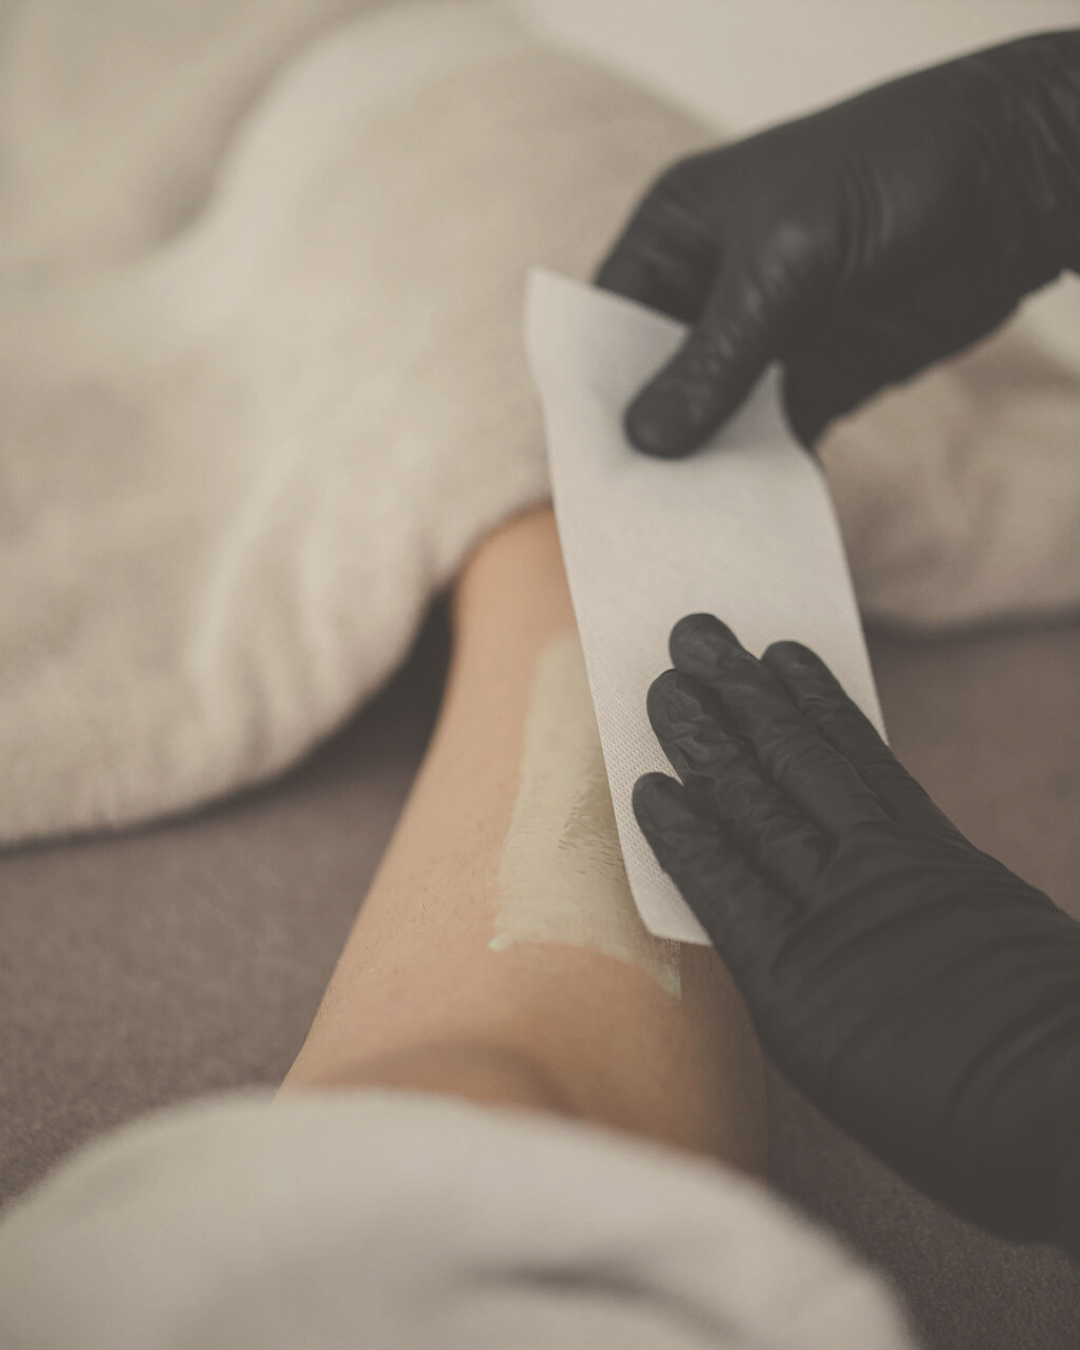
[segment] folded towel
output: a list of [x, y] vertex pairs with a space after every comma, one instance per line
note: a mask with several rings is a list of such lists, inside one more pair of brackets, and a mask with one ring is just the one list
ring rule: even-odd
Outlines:
[[915, 1350], [896, 1302], [879, 1277], [755, 1181], [721, 1164], [576, 1121], [519, 1109], [497, 1109], [415, 1091], [361, 1090], [231, 1095], [172, 1109], [107, 1136], [80, 1151], [0, 1222], [0, 1344], [36, 1350], [280, 1350], [284, 1348], [488, 1350]]

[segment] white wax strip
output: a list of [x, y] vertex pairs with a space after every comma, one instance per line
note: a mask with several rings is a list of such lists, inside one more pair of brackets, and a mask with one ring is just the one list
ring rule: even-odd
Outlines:
[[710, 611], [729, 624], [746, 647], [759, 655], [772, 640], [795, 638], [816, 650], [879, 729], [883, 724], [832, 503], [816, 462], [793, 440], [780, 412], [778, 374], [770, 370], [739, 414], [700, 453], [680, 461], [653, 460], [632, 450], [622, 431], [622, 412], [635, 391], [678, 348], [683, 326], [617, 297], [540, 270], [530, 277], [526, 319], [527, 353], [543, 406], [556, 516], [631, 890], [643, 922], [655, 936], [704, 943], [704, 932], [657, 863], [632, 816], [632, 785], [644, 771], [670, 769], [648, 724], [645, 703], [649, 683], [668, 666], [667, 641], [671, 627], [685, 613]]

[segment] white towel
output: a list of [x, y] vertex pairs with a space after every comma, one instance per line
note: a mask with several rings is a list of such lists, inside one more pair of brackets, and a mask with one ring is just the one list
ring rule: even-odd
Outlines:
[[[648, 178], [672, 158], [719, 135], [606, 70], [545, 47], [493, 0], [25, 0], [0, 12], [0, 641], [0, 841], [126, 824], [187, 808], [278, 771], [344, 720], [399, 664], [426, 604], [482, 532], [547, 493], [538, 416], [519, 341], [524, 272], [537, 262], [581, 278], [590, 271]], [[1067, 340], [1052, 346], [1044, 323], [1033, 338], [1016, 328], [983, 351], [883, 400], [836, 431], [823, 448], [864, 614], [922, 627], [1059, 609], [1080, 603], [1080, 475], [1075, 471], [1080, 359]], [[700, 24], [671, 27], [700, 75], [700, 51], [748, 41], [746, 22], [769, 28], [770, 5], [696, 6]], [[830, 3], [821, 24], [839, 24], [842, 5]], [[777, 42], [778, 64], [797, 55]]]
[[[614, 77], [545, 47], [485, 0], [432, 0], [380, 9], [338, 26], [288, 63], [229, 136], [210, 191], [193, 170], [185, 197], [205, 197], [187, 225], [161, 237], [160, 167], [147, 152], [144, 178], [129, 183], [134, 222], [104, 221], [105, 202], [68, 203], [68, 234], [35, 241], [29, 226], [0, 293], [0, 471], [1, 479], [0, 839], [129, 823], [187, 807], [278, 770], [308, 749], [385, 681], [401, 660], [426, 605], [480, 534], [548, 492], [538, 417], [519, 335], [525, 271], [537, 261], [583, 276], [656, 166], [705, 138], [694, 123]], [[108, 28], [81, 56], [128, 73]], [[157, 19], [184, 29], [188, 15], [158, 2]], [[203, 130], [177, 156], [195, 162], [211, 132]]]
[[272, 1104], [260, 1095], [221, 1098], [161, 1113], [84, 1148], [0, 1221], [0, 1345], [12, 1350], [339, 1350], [835, 1350], [915, 1350], [884, 1282], [764, 1188], [721, 1165], [591, 1126], [521, 1110], [498, 1110], [420, 1093], [371, 1090], [289, 1094]]

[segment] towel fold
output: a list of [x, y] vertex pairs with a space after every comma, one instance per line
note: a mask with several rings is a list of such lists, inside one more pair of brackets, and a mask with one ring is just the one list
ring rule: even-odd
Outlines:
[[882, 1280], [757, 1183], [721, 1165], [613, 1132], [522, 1110], [498, 1110], [412, 1091], [369, 1090], [287, 1094], [272, 1103], [260, 1094], [226, 1096], [158, 1114], [85, 1147], [0, 1222], [0, 1340], [6, 1346], [78, 1350], [282, 1350], [286, 1347], [481, 1350], [840, 1350], [914, 1350], [901, 1313]]

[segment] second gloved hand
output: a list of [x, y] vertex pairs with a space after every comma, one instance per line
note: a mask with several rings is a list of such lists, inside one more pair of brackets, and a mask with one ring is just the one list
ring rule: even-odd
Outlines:
[[1080, 33], [1070, 31], [1027, 38], [898, 79], [820, 112], [675, 164], [649, 190], [597, 275], [598, 284], [692, 324], [685, 346], [631, 404], [626, 421], [629, 437], [642, 451], [681, 456], [699, 444], [734, 411], [770, 360], [784, 363], [786, 409], [797, 436], [810, 445], [830, 419], [856, 406], [883, 386], [903, 379], [983, 336], [1008, 316], [1025, 295], [1077, 263], [1080, 243]]
[[673, 669], [658, 679], [649, 693], [649, 712], [655, 731], [685, 787], [659, 774], [640, 780], [634, 803], [641, 829], [733, 971], [766, 1049], [797, 1086], [823, 1111], [924, 1191], [1004, 1236], [1054, 1241], [1080, 1252], [1080, 927], [1046, 897], [965, 840], [906, 772], [818, 657], [796, 643], [778, 643], [757, 661], [718, 620], [700, 614], [679, 622], [671, 637]]

